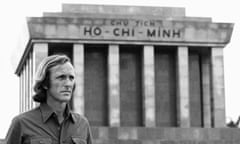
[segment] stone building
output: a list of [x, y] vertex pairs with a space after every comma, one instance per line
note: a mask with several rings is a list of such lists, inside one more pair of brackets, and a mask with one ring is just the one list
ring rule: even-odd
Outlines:
[[61, 53], [68, 55], [71, 59], [76, 69], [76, 78], [77, 86], [71, 104], [72, 110], [86, 116], [91, 124], [95, 143], [99, 144], [130, 143], [153, 144], [151, 143], [191, 144], [219, 142], [219, 143], [232, 142], [239, 142], [240, 138], [236, 133], [240, 134], [239, 130], [225, 128], [225, 106], [224, 83], [223, 49], [230, 41], [234, 24], [212, 22], [210, 17], [186, 17], [184, 8], [162, 7], [118, 6], [62, 4], [62, 12], [44, 13], [42, 17], [32, 17], [28, 18], [23, 40], [22, 51], [19, 55], [19, 59], [16, 73], [20, 79], [20, 113], [29, 110], [37, 105], [31, 99], [33, 92], [31, 88], [36, 68], [42, 58], [52, 54]]

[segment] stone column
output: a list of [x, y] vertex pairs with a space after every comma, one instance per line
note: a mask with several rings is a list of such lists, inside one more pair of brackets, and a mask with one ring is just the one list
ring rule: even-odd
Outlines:
[[224, 127], [225, 125], [225, 100], [224, 81], [224, 73], [223, 54], [223, 48], [212, 48], [211, 51], [211, 58], [212, 66], [211, 64], [212, 70], [212, 85], [213, 103], [213, 123], [214, 127]]
[[117, 45], [109, 45], [108, 54], [108, 87], [109, 105], [109, 125], [112, 126], [119, 127], [120, 125], [120, 75], [119, 70], [120, 66], [119, 59], [119, 46]]
[[32, 110], [33, 106], [33, 98], [32, 100], [33, 92], [33, 57], [32, 53], [33, 55], [32, 50], [29, 55], [29, 62], [30, 70], [29, 74], [30, 72], [30, 77], [29, 81], [30, 85], [30, 107]]
[[23, 70], [23, 112], [27, 111], [26, 110], [26, 66], [24, 63]]
[[156, 125], [156, 112], [155, 107], [155, 84], [154, 65], [154, 47], [151, 45], [145, 45], [143, 49], [143, 88], [144, 106], [144, 122], [146, 127], [155, 127]]
[[188, 47], [178, 47], [177, 52], [177, 89], [178, 107], [178, 123], [180, 127], [186, 128], [190, 127], [190, 114], [189, 89], [189, 65], [188, 58]]
[[[46, 43], [34, 43], [33, 46], [33, 77], [35, 82], [35, 74], [38, 66], [43, 59], [44, 58], [48, 56], [48, 44]], [[35, 102], [34, 103], [34, 107], [38, 106], [39, 104]]]
[[26, 110], [29, 110], [30, 108], [29, 104], [31, 104], [29, 102], [30, 98], [29, 91], [30, 93], [29, 79], [29, 63], [27, 62], [29, 62], [27, 58], [25, 62], [26, 68]]
[[210, 71], [210, 55], [202, 55], [201, 61], [202, 73], [201, 72], [202, 80], [202, 88], [203, 106], [203, 127], [208, 128], [212, 127], [211, 126], [211, 94], [211, 90]]
[[29, 95], [28, 93], [29, 97], [29, 109], [32, 109], [31, 100], [32, 102], [32, 95], [31, 88], [32, 90], [31, 78], [32, 80], [31, 75], [31, 65], [30, 60], [30, 56], [29, 54], [28, 61], [28, 83], [29, 91], [28, 89]]
[[25, 92], [24, 87], [25, 89], [24, 84], [24, 65], [21, 72], [21, 91], [22, 95], [21, 100], [22, 101], [21, 106], [21, 112], [24, 112], [24, 102], [25, 104], [24, 99], [25, 101], [24, 97], [25, 95], [24, 90]]
[[20, 87], [19, 88], [20, 92], [19, 90], [20, 94], [19, 107], [20, 111], [18, 112], [22, 113], [23, 111], [22, 104], [23, 106], [23, 91], [22, 78], [23, 76], [22, 71], [21, 71], [19, 79], [19, 85]]
[[75, 68], [75, 72], [76, 76], [75, 77], [76, 85], [73, 98], [73, 110], [78, 113], [82, 115], [84, 115], [84, 45], [82, 44], [74, 44], [73, 49], [73, 64]]

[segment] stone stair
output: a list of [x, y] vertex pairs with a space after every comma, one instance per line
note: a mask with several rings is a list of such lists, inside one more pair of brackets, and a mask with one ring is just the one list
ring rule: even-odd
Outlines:
[[94, 140], [94, 144], [240, 144], [240, 129], [232, 128], [154, 128], [134, 127], [92, 127], [93, 136]]
[[[156, 128], [134, 127], [92, 127], [93, 139], [93, 144], [240, 144], [240, 129], [236, 128]], [[4, 140], [0, 140], [0, 144], [5, 144]]]

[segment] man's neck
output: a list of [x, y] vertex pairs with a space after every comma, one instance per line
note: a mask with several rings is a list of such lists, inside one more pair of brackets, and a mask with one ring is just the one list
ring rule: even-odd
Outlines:
[[65, 117], [65, 111], [67, 104], [66, 102], [59, 102], [51, 99], [47, 99], [47, 103], [52, 109], [56, 114], [58, 118], [59, 123], [62, 123]]

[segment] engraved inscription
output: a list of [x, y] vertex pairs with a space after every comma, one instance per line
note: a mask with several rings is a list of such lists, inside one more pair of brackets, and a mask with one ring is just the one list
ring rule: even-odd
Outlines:
[[[159, 41], [164, 40], [181, 40], [183, 37], [183, 29], [178, 27], [174, 27], [173, 25], [169, 25], [163, 24], [163, 22], [159, 20], [143, 20], [121, 19], [91, 19], [91, 23], [89, 19], [88, 20], [88, 24], [84, 24], [80, 26], [80, 30], [81, 34], [80, 35], [84, 38], [89, 39], [93, 38], [94, 39], [107, 39], [112, 40], [110, 39], [125, 40], [123, 39], [132, 40], [155, 40]], [[100, 24], [101, 22], [101, 25], [97, 25]]]

